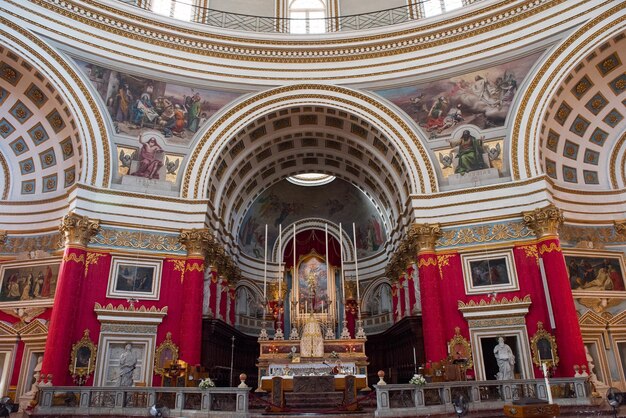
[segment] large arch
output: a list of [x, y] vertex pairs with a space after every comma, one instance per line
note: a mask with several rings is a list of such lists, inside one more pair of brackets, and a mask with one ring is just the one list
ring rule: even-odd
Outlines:
[[209, 198], [210, 217], [220, 218], [226, 229], [234, 227], [252, 201], [266, 188], [291, 175], [313, 171], [341, 177], [366, 193], [394, 225], [406, 214], [410, 195], [437, 192], [437, 183], [432, 163], [418, 133], [397, 113], [367, 94], [343, 87], [316, 85], [292, 85], [278, 88], [245, 98], [222, 113], [203, 135], [189, 160], [182, 187], [182, 196], [188, 198]]

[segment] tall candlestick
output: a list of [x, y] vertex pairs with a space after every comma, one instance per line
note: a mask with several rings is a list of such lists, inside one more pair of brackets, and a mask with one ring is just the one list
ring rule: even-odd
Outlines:
[[550, 386], [548, 378], [548, 373], [547, 366], [546, 362], [542, 362], [542, 370], [543, 370], [546, 387], [546, 391], [548, 396], [548, 403], [551, 404], [553, 403], [552, 395]]
[[74, 363], [73, 368], [73, 374], [76, 375], [77, 360], [77, 356], [76, 354]]
[[265, 228], [265, 237], [264, 258], [264, 285], [263, 290], [264, 304], [267, 299], [267, 293], [266, 295], [267, 289], [267, 250], [268, 230], [268, 226], [266, 223]]
[[[353, 230], [354, 252], [354, 257], [355, 271], [356, 281], [357, 301], [357, 305], [360, 305], [360, 294], [359, 283], [358, 270], [357, 249], [356, 232], [355, 227], [355, 223], [353, 223]], [[360, 320], [360, 306], [357, 306], [358, 310], [359, 318]]]
[[278, 300], [282, 300], [282, 255], [283, 257], [282, 250], [282, 224], [280, 224], [279, 227], [279, 245], [278, 262], [279, 272], [278, 276], [279, 282], [279, 287]]
[[413, 348], [414, 365], [415, 374], [417, 374], [417, 369], [416, 354], [416, 350], [414, 346]]
[[87, 371], [87, 377], [89, 376], [90, 370], [90, 365], [91, 355], [88, 360]]
[[[293, 267], [292, 288], [292, 294], [294, 289], [296, 288], [296, 284], [298, 281], [298, 276], [296, 266], [296, 226], [294, 222], [293, 235]], [[294, 297], [295, 299], [295, 294]]]
[[[330, 277], [330, 266], [329, 262], [328, 241], [328, 225], [326, 222], [325, 227], [325, 247], [326, 267], [326, 276], [327, 274], [326, 282], [329, 286], [331, 282]], [[323, 299], [322, 301], [322, 314], [323, 312]]]
[[341, 297], [342, 295], [344, 306], [345, 304], [345, 280], [344, 276], [343, 259], [343, 242], [342, 229], [342, 225], [340, 222], [339, 227], [340, 249], [340, 269], [341, 291]]

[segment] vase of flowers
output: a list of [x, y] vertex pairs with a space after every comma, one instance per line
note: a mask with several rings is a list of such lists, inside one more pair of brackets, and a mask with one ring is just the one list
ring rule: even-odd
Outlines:
[[412, 378], [409, 381], [409, 383], [417, 386], [422, 386], [426, 384], [426, 379], [420, 374], [414, 374]]
[[208, 378], [201, 379], [201, 380], [198, 386], [201, 389], [206, 389], [211, 388], [216, 386], [215, 384], [210, 377], [206, 377]]

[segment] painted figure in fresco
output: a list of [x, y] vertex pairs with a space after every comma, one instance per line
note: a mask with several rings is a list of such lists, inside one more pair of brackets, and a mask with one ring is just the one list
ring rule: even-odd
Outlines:
[[199, 117], [201, 110], [201, 101], [200, 94], [196, 92], [191, 99], [189, 105], [187, 109], [188, 115], [188, 129], [195, 133], [199, 127]]
[[444, 125], [444, 121], [446, 112], [448, 105], [448, 101], [445, 96], [440, 96], [433, 104], [430, 109], [428, 115], [426, 123], [421, 125], [429, 132], [439, 129]]
[[494, 348], [494, 355], [496, 359], [499, 369], [498, 373], [496, 375], [497, 380], [507, 380], [514, 379], [514, 371], [513, 367], [515, 363], [515, 357], [509, 345], [505, 344], [503, 337], [498, 337], [498, 344]]
[[132, 101], [132, 95], [129, 88], [128, 84], [125, 84], [119, 88], [115, 101], [117, 102], [115, 106], [116, 110], [115, 120], [118, 122], [125, 122], [129, 120], [130, 116], [130, 108]]
[[608, 273], [607, 268], [601, 267], [598, 271], [596, 276], [593, 280], [589, 282], [584, 284], [583, 288], [585, 289], [594, 288], [594, 290], [613, 290], [613, 283]]
[[484, 151], [482, 139], [477, 138], [472, 135], [469, 130], [464, 130], [462, 135], [458, 140], [450, 139], [449, 141], [450, 145], [457, 148], [456, 153], [456, 157], [458, 160], [458, 164], [455, 169], [455, 174], [464, 174], [473, 171], [488, 168], [485, 164], [483, 157]]
[[620, 291], [624, 291], [625, 289], [623, 279], [621, 275], [617, 270], [612, 264], [608, 264], [607, 269], [608, 273], [613, 285], [613, 290]]
[[118, 386], [123, 387], [129, 387], [133, 385], [133, 374], [137, 363], [137, 359], [135, 355], [132, 351], [132, 345], [126, 343], [125, 350], [120, 357], [119, 373], [118, 382]]
[[139, 136], [139, 141], [142, 145], [139, 158], [140, 164], [138, 170], [131, 175], [143, 177], [150, 179], [159, 179], [158, 170], [163, 166], [162, 157], [163, 150], [157, 142], [155, 137], [151, 137], [148, 141], [143, 142], [141, 136]]
[[464, 120], [461, 109], [462, 105], [459, 103], [456, 107], [452, 108], [448, 113], [444, 119], [443, 125], [438, 129], [438, 133], [440, 133], [444, 130], [455, 126]]

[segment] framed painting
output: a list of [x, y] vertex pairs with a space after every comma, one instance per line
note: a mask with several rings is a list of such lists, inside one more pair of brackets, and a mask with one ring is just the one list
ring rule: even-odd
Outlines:
[[579, 294], [590, 293], [597, 295], [601, 292], [615, 295], [616, 292], [622, 292], [626, 291], [626, 286], [624, 280], [624, 261], [622, 252], [614, 252], [587, 250], [582, 251], [578, 250], [563, 250], [571, 288], [574, 293]]
[[59, 270], [60, 263], [60, 259], [47, 259], [34, 261], [10, 263], [0, 265], [0, 303], [27, 305], [48, 305], [52, 304], [54, 298]]
[[112, 259], [111, 270], [107, 293], [107, 297], [118, 298], [155, 299], [159, 299], [160, 284], [162, 260], [137, 259], [118, 257], [114, 256]]
[[515, 270], [514, 260], [512, 250], [505, 250], [496, 252], [484, 253], [470, 253], [462, 255], [462, 260], [465, 289], [467, 294], [479, 294], [504, 291], [514, 291], [519, 290], [519, 286]]

